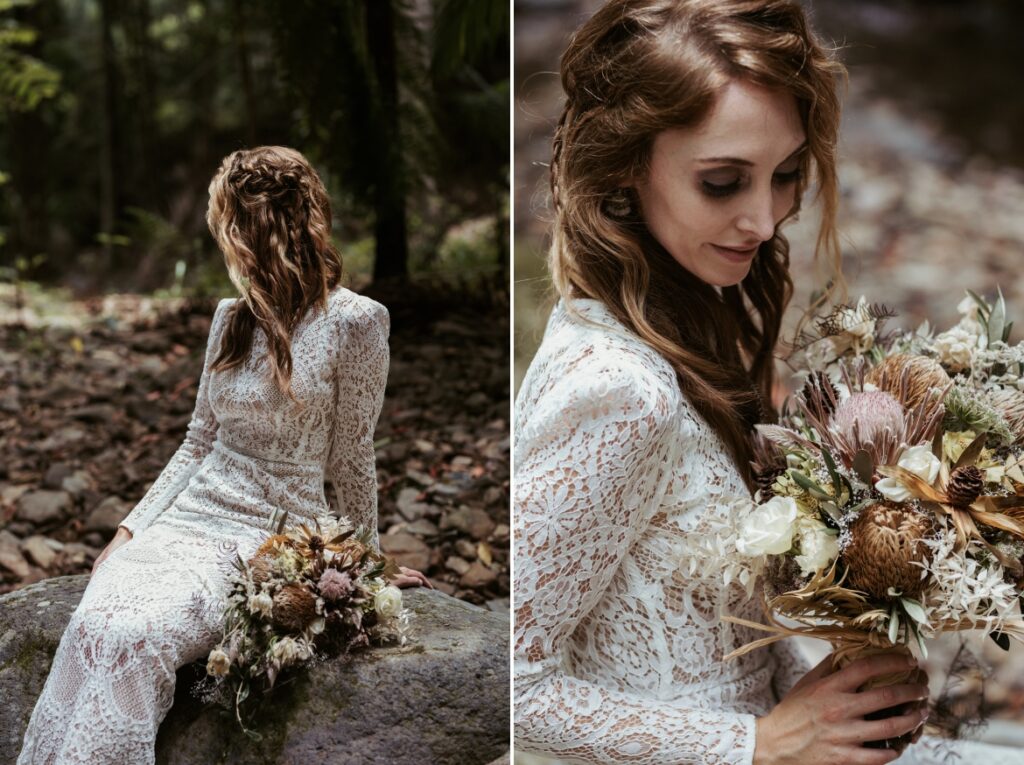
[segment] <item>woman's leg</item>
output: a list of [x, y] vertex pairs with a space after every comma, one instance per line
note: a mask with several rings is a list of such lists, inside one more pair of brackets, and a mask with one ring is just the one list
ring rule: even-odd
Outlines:
[[18, 765], [76, 765], [80, 763], [130, 764], [153, 763], [157, 729], [173, 703], [177, 668], [204, 656], [217, 641], [231, 559], [238, 543], [247, 549], [237, 551], [245, 556], [258, 544], [255, 540], [236, 541], [208, 533], [188, 534], [156, 524], [117, 550], [96, 570], [60, 641], [46, 684], [31, 716]]

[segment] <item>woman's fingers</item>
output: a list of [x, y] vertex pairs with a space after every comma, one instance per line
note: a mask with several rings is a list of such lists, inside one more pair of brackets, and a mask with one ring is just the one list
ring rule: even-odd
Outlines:
[[434, 589], [433, 585], [425, 574], [416, 570], [400, 566], [399, 568], [403, 575], [409, 578], [419, 585]]
[[797, 682], [790, 691], [790, 694], [810, 684], [827, 676], [833, 672], [833, 654], [830, 653], [820, 662], [803, 676]]
[[844, 728], [842, 736], [848, 740], [864, 742], [869, 741], [875, 741], [898, 737], [915, 730], [927, 718], [927, 710], [914, 709], [906, 714], [874, 720], [851, 720]]
[[901, 754], [895, 750], [877, 749], [870, 749], [862, 747], [858, 747], [849, 751], [841, 761], [845, 765], [886, 765], [896, 760]]
[[872, 712], [907, 704], [910, 712], [917, 708], [917, 704], [909, 704], [927, 698], [929, 688], [925, 685], [915, 684], [897, 684], [863, 691], [850, 695], [847, 707], [851, 718], [861, 717]]
[[857, 660], [829, 676], [828, 680], [836, 689], [850, 692], [854, 692], [872, 678], [904, 672], [917, 667], [916, 660], [905, 654], [879, 654]]

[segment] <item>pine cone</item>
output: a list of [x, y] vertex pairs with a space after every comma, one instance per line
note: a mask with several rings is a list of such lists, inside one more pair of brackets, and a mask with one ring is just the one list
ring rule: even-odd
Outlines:
[[931, 516], [908, 508], [885, 502], [866, 507], [850, 527], [851, 541], [841, 555], [848, 572], [847, 584], [852, 588], [863, 591], [878, 599], [888, 599], [890, 586], [908, 597], [916, 597], [923, 590], [922, 567], [913, 564], [930, 561], [931, 549], [920, 541], [935, 532], [935, 522]]
[[316, 599], [307, 589], [297, 584], [287, 584], [273, 598], [272, 618], [275, 625], [287, 630], [297, 632], [302, 630], [316, 618]]
[[983, 488], [983, 476], [981, 470], [975, 466], [964, 466], [953, 470], [946, 491], [947, 497], [951, 505], [959, 507], [967, 507], [977, 500]]
[[760, 490], [761, 501], [766, 502], [775, 496], [773, 485], [780, 476], [786, 473], [786, 468], [772, 468], [756, 475], [755, 480], [756, 484]]

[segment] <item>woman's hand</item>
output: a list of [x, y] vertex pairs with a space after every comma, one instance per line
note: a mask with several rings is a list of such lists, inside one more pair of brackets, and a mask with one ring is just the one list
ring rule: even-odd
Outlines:
[[426, 575], [420, 572], [403, 566], [399, 566], [401, 573], [392, 578], [389, 583], [400, 588], [405, 588], [419, 586], [424, 586], [434, 590], [434, 587]]
[[90, 577], [93, 575], [99, 566], [113, 551], [133, 538], [132, 532], [123, 527], [119, 527], [114, 537], [97, 557], [95, 560], [90, 573]]
[[[756, 740], [753, 762], [757, 765], [786, 765], [811, 762], [821, 765], [883, 765], [897, 759], [900, 753], [894, 750], [865, 748], [862, 743], [898, 737], [913, 731], [918, 738], [927, 714], [928, 687], [924, 670], [918, 670], [914, 682], [858, 691], [865, 683], [873, 678], [906, 671], [917, 666], [914, 659], [903, 654], [879, 654], [854, 661], [839, 671], [831, 672], [831, 655], [805, 675], [767, 716], [757, 719]], [[866, 714], [898, 706], [898, 715], [875, 720], [864, 720]]]

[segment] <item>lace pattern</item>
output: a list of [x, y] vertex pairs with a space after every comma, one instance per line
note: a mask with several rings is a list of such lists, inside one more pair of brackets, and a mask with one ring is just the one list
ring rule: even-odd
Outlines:
[[[725, 663], [723, 655], [765, 634], [720, 621], [725, 613], [756, 621], [764, 619], [755, 593], [761, 584], [733, 555], [736, 524], [752, 501], [722, 442], [681, 392], [670, 364], [621, 324], [601, 302], [579, 299], [556, 304], [515, 403], [514, 731], [517, 748], [576, 763], [660, 765], [752, 765], [756, 717], [766, 715], [811, 667], [793, 640], [785, 640]], [[953, 746], [965, 761], [1004, 765], [1022, 760], [1007, 748], [962, 742]], [[948, 749], [926, 736], [897, 761], [909, 765], [939, 765]]]
[[325, 476], [334, 487], [342, 514], [373, 530], [376, 545], [377, 509], [373, 433], [382, 405], [389, 363], [389, 316], [384, 306], [341, 287], [330, 294], [327, 312], [313, 310], [300, 323], [292, 338], [293, 390], [300, 405], [281, 395], [270, 378], [265, 335], [257, 329], [247, 363], [228, 371], [210, 371], [231, 299], [221, 301], [214, 314], [194, 412], [185, 439], [149, 490], [122, 523], [134, 536], [98, 566], [58, 645], [49, 676], [30, 719], [17, 765], [76, 765], [80, 763], [153, 763], [157, 729], [173, 702], [176, 668], [204, 656], [217, 642], [233, 557], [250, 557], [263, 539], [272, 509], [286, 508], [291, 522], [323, 518], [329, 510], [324, 491]]

